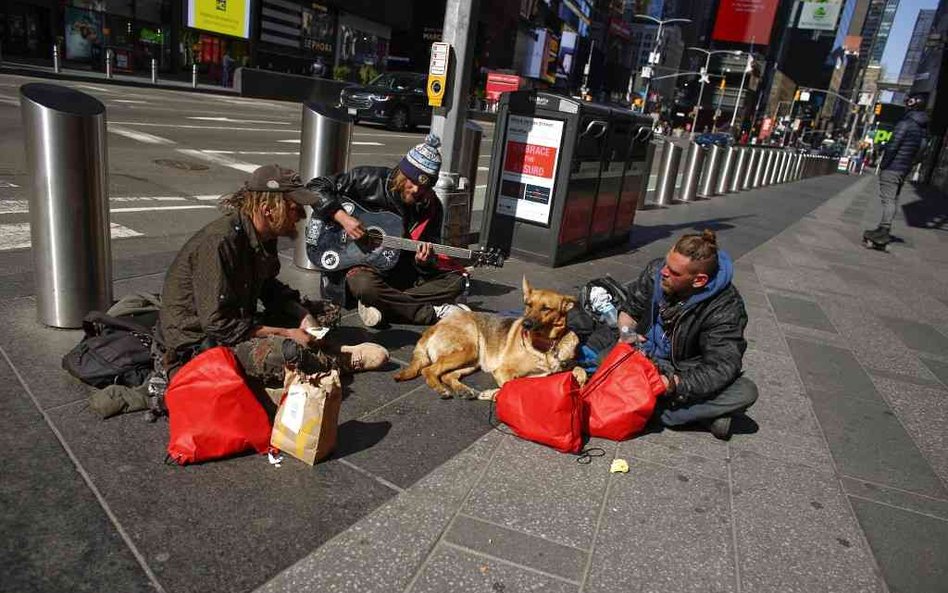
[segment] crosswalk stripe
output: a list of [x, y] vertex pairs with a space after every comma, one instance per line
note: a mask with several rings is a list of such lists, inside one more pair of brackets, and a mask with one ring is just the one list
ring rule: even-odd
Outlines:
[[[10, 199], [8, 200], [0, 200], [0, 215], [7, 214], [25, 214], [29, 212], [29, 200]], [[158, 196], [152, 197], [136, 196], [134, 197], [114, 197], [109, 200], [113, 203], [124, 203], [182, 201], [186, 201], [186, 197], [172, 196]], [[157, 210], [175, 210], [199, 208], [208, 208], [213, 206], [208, 206], [195, 204], [187, 206], [167, 206], [129, 207], [110, 207], [110, 212], [129, 212]]]
[[216, 164], [246, 172], [251, 173], [259, 167], [258, 165], [237, 160], [222, 155], [214, 154], [199, 150], [193, 149], [175, 149], [180, 153], [184, 154]]
[[108, 124], [108, 130], [109, 132], [147, 144], [166, 145], [172, 145], [177, 142], [162, 137], [131, 129], [115, 124]]
[[[31, 247], [30, 228], [29, 223], [15, 223], [13, 224], [0, 224], [0, 251]], [[126, 238], [142, 236], [142, 234], [134, 230], [116, 223], [110, 223], [110, 233], [112, 238]]]

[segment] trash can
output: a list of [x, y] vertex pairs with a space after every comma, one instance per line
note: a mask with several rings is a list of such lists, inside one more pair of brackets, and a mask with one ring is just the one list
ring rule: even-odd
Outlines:
[[[614, 232], [623, 177], [612, 164], [628, 160], [629, 149], [618, 146], [620, 139], [630, 142], [635, 120], [606, 107], [582, 102], [572, 98], [535, 90], [503, 93], [499, 104], [481, 234], [482, 242], [517, 257], [550, 266], [557, 266], [588, 253], [601, 240], [591, 237], [594, 228]], [[634, 159], [645, 153], [633, 150]], [[603, 184], [602, 172], [605, 168], [607, 175]], [[613, 232], [610, 237], [622, 236]]]
[[647, 157], [652, 137], [652, 122], [650, 118], [630, 112], [626, 112], [631, 116], [630, 141], [626, 155], [626, 159], [620, 192], [619, 204], [616, 211], [615, 222], [612, 232], [612, 243], [618, 243], [627, 240], [632, 229], [640, 198], [647, 193], [650, 174], [650, 169]]
[[79, 328], [88, 311], [97, 310], [103, 311], [111, 307], [113, 293], [110, 242], [112, 231], [120, 232], [123, 227], [111, 228], [108, 199], [109, 177], [105, 106], [94, 97], [67, 87], [43, 83], [31, 83], [20, 86], [20, 102], [25, 141], [25, 156], [28, 172], [30, 232], [38, 320], [45, 325], [60, 328]]

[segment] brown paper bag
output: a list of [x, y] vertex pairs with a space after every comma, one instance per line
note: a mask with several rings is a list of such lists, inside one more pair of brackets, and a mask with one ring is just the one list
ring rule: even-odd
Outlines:
[[341, 403], [341, 384], [338, 370], [308, 375], [287, 369], [284, 386], [284, 394], [275, 418], [270, 443], [274, 447], [312, 465], [328, 456], [336, 446], [338, 417]]

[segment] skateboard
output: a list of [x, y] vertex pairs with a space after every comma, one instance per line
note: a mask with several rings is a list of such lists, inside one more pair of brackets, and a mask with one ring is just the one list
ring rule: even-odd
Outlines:
[[887, 241], [876, 241], [872, 239], [867, 235], [873, 231], [866, 231], [863, 236], [863, 242], [866, 248], [885, 252], [889, 252], [889, 245], [891, 242], [891, 238]]

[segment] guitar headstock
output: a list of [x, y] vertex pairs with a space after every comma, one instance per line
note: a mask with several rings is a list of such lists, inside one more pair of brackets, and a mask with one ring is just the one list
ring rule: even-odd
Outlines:
[[505, 254], [498, 248], [490, 248], [472, 251], [471, 260], [472, 264], [476, 267], [486, 266], [495, 267], [503, 267], [505, 260]]

